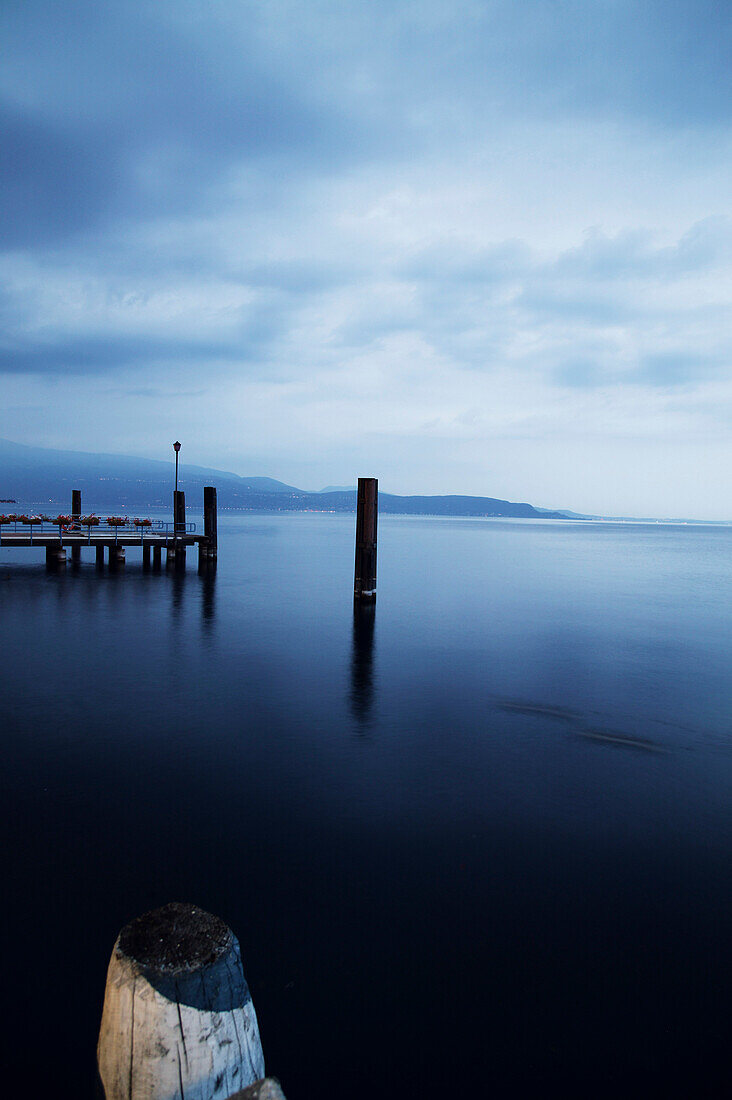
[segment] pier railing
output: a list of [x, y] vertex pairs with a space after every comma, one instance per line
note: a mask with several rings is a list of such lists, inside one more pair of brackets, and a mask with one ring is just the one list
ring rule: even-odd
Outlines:
[[43, 515], [1, 515], [0, 520], [0, 544], [4, 535], [22, 536], [27, 535], [32, 545], [34, 538], [56, 536], [77, 541], [81, 536], [91, 546], [92, 539], [124, 537], [127, 542], [134, 535], [143, 544], [146, 538], [156, 541], [173, 539], [177, 536], [194, 534], [197, 526], [194, 522], [173, 522], [137, 517], [91, 517], [78, 519], [71, 516], [53, 518]]

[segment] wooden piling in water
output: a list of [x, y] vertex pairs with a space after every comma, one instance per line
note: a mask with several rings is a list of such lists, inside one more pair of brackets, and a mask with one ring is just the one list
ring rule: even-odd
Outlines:
[[151, 548], [149, 544], [143, 544], [142, 551], [142, 559], [143, 569], [148, 570], [150, 569], [151, 561]]
[[116, 544], [110, 544], [108, 551], [110, 569], [114, 570], [121, 569], [125, 564], [125, 548]]
[[206, 545], [206, 551], [205, 555], [208, 560], [217, 560], [217, 489], [212, 486], [205, 486], [204, 491], [204, 534], [208, 541]]
[[354, 600], [361, 602], [374, 602], [376, 598], [377, 523], [378, 515], [378, 481], [374, 478], [358, 478], [354, 594]]
[[60, 565], [62, 566], [66, 564], [66, 551], [60, 543], [55, 543], [46, 547], [46, 566], [52, 569], [56, 568]]
[[166, 1100], [180, 1096], [197, 1100], [216, 1095], [229, 1098], [264, 1078], [264, 1062], [256, 1015], [243, 970], [238, 940], [224, 922], [194, 905], [174, 903], [135, 919], [123, 929], [115, 944], [109, 965], [97, 1052], [99, 1072], [107, 1100]]
[[185, 504], [185, 493], [182, 491], [174, 491], [174, 517], [174, 531], [176, 535], [181, 534], [185, 535], [186, 527]]
[[158, 571], [161, 567], [162, 547], [159, 545], [155, 545], [153, 548], [153, 568]]
[[95, 547], [95, 556], [96, 564], [97, 568], [103, 568], [104, 564], [104, 544], [98, 543]]
[[278, 1081], [273, 1078], [267, 1078], [254, 1083], [246, 1088], [227, 1098], [227, 1100], [285, 1100], [284, 1094]]
[[[79, 533], [81, 532], [81, 490], [74, 489], [72, 492], [71, 513], [72, 517], [72, 526], [74, 530], [78, 529]], [[81, 560], [81, 548], [80, 544], [73, 544], [71, 550], [72, 562], [77, 565]]]

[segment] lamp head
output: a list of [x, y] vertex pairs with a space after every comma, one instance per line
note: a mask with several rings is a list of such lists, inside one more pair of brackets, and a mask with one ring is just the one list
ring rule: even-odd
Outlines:
[[181, 447], [181, 443], [177, 440], [173, 445], [173, 447], [176, 453], [180, 452]]

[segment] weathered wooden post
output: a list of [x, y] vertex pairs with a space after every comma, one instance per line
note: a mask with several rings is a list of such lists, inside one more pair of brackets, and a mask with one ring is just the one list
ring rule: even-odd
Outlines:
[[110, 569], [115, 570], [121, 569], [125, 564], [126, 557], [125, 552], [125, 548], [116, 543], [109, 545], [109, 565]]
[[[72, 490], [72, 503], [71, 507], [72, 523], [72, 529], [76, 534], [76, 531], [81, 532], [81, 490]], [[81, 560], [81, 547], [80, 543], [73, 542], [71, 551], [73, 564], [78, 564]]]
[[273, 1078], [267, 1078], [255, 1083], [227, 1098], [227, 1100], [285, 1100], [284, 1094], [278, 1081]]
[[378, 481], [374, 478], [358, 478], [354, 599], [363, 602], [372, 602], [376, 600], [377, 520], [378, 516]]
[[156, 544], [153, 548], [153, 568], [158, 571], [161, 567], [161, 562], [162, 548], [160, 544]]
[[61, 566], [65, 566], [67, 562], [66, 550], [60, 542], [46, 546], [46, 564], [49, 569], [55, 569]]
[[217, 560], [217, 489], [212, 486], [205, 486], [204, 491], [204, 534], [207, 540], [205, 557], [209, 560]]
[[238, 940], [222, 920], [191, 904], [173, 903], [135, 919], [123, 929], [114, 946], [108, 970], [103, 1012], [97, 1049], [98, 1067], [107, 1100], [207, 1100], [214, 1096], [228, 1097], [258, 1081], [264, 1076], [264, 1061], [255, 1010], [243, 971]]
[[149, 570], [151, 563], [151, 548], [149, 544], [143, 544], [142, 551], [142, 562], [144, 570]]
[[185, 492], [176, 490], [174, 493], [174, 533], [175, 535], [173, 551], [175, 568], [184, 570], [186, 562], [186, 551], [185, 544], [178, 539], [186, 535], [185, 500]]
[[96, 566], [98, 569], [102, 569], [104, 565], [104, 543], [97, 543], [95, 547], [95, 554]]
[[184, 491], [176, 491], [174, 493], [174, 532], [177, 537], [180, 534], [185, 535], [186, 529], [185, 506], [185, 495]]

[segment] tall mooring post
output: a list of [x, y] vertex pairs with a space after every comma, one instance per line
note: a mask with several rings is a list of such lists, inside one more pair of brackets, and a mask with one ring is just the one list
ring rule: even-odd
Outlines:
[[[217, 489], [212, 486], [204, 486], [204, 534], [207, 540], [205, 548], [205, 559], [212, 561], [217, 560]], [[203, 550], [203, 544], [201, 544], [201, 553]]]
[[[72, 523], [72, 529], [80, 535], [81, 533], [81, 491], [76, 489], [72, 491], [72, 503], [71, 507]], [[81, 557], [81, 545], [75, 542], [72, 546], [72, 562], [76, 564], [80, 563]]]
[[376, 598], [377, 523], [378, 513], [378, 482], [376, 478], [358, 478], [354, 592], [354, 600], [361, 602], [374, 602]]

